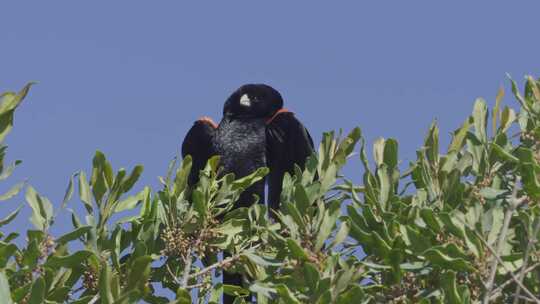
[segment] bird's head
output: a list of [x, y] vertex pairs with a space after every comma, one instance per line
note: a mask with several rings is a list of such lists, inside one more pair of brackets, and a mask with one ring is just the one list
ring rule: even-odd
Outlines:
[[280, 93], [270, 86], [263, 84], [246, 84], [237, 89], [226, 101], [224, 106], [223, 115], [232, 118], [257, 118], [272, 117], [277, 111], [283, 107], [283, 100]]

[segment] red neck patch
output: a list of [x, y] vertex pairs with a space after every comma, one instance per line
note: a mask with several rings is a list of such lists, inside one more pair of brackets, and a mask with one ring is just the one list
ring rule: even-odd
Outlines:
[[285, 108], [283, 108], [279, 109], [271, 118], [269, 118], [266, 122], [267, 125], [273, 122], [273, 121], [279, 114], [284, 113], [290, 113], [290, 111], [289, 110]]
[[218, 127], [218, 126], [211, 118], [207, 116], [203, 116], [198, 119], [198, 121], [209, 124], [212, 128], [217, 129]]

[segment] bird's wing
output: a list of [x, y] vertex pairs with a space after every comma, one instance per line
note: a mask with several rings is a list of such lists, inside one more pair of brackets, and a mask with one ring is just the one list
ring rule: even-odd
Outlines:
[[284, 173], [288, 172], [292, 174], [294, 170], [294, 163], [303, 168], [307, 157], [311, 155], [314, 151], [312, 138], [307, 130], [292, 112], [282, 109], [275, 114], [272, 118], [267, 121], [266, 135], [267, 155], [267, 162], [270, 169], [270, 173], [268, 177], [269, 191], [268, 203], [271, 208], [276, 209], [279, 207], [279, 203]]
[[186, 135], [182, 144], [182, 157], [185, 157], [190, 154], [193, 162], [189, 178], [189, 184], [192, 185], [198, 182], [200, 170], [204, 169], [206, 163], [210, 157], [215, 154], [212, 143], [212, 139], [214, 136], [217, 126], [209, 117], [203, 117], [196, 121]]

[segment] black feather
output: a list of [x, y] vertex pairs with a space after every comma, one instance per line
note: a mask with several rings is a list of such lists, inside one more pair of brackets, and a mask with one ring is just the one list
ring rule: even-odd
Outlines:
[[278, 209], [283, 179], [285, 172], [293, 173], [295, 163], [303, 169], [307, 158], [314, 152], [312, 138], [307, 130], [297, 118], [290, 112], [285, 112], [277, 115], [268, 125], [266, 130], [267, 146], [267, 165], [270, 170], [268, 178], [269, 190], [268, 205], [274, 209]]
[[[192, 186], [198, 181], [199, 171], [203, 169], [208, 159], [213, 155], [221, 155], [222, 174], [234, 173], [237, 179], [246, 176], [259, 168], [268, 167], [270, 172], [267, 178], [269, 185], [269, 206], [274, 209], [278, 208], [284, 172], [293, 172], [295, 163], [303, 168], [306, 158], [313, 153], [313, 142], [307, 130], [293, 114], [282, 109], [283, 101], [279, 92], [269, 86], [261, 84], [249, 84], [241, 87], [230, 95], [225, 103], [223, 111], [223, 118], [217, 127], [207, 118], [197, 121], [187, 134], [182, 145], [182, 156], [191, 155], [193, 159], [193, 165], [190, 174], [189, 182]], [[248, 207], [253, 204], [253, 195], [257, 195], [263, 203], [265, 191], [264, 181], [259, 181], [242, 193], [235, 207]], [[237, 274], [224, 272], [224, 284], [241, 285], [242, 277]], [[224, 304], [233, 303], [235, 297], [224, 295]]]
[[182, 157], [185, 157], [190, 154], [192, 158], [192, 167], [188, 182], [191, 185], [198, 183], [200, 169], [203, 170], [206, 163], [211, 156], [216, 154], [212, 144], [215, 132], [215, 130], [211, 123], [204, 120], [197, 120], [187, 133], [182, 144]]

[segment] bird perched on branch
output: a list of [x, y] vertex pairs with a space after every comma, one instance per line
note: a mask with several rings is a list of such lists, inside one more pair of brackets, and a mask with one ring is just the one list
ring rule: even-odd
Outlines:
[[[307, 157], [313, 153], [313, 142], [307, 130], [293, 113], [284, 108], [281, 94], [272, 87], [262, 84], [245, 84], [238, 89], [224, 102], [223, 117], [218, 126], [209, 117], [203, 117], [196, 121], [185, 137], [182, 146], [182, 156], [191, 155], [193, 160], [192, 168], [189, 179], [191, 185], [198, 181], [199, 170], [203, 169], [208, 159], [214, 155], [220, 155], [223, 173], [234, 173], [237, 179], [246, 176], [259, 168], [268, 167], [270, 171], [266, 179], [269, 187], [268, 206], [273, 209], [278, 209], [284, 173], [293, 171], [295, 163], [302, 168]], [[235, 207], [247, 207], [253, 204], [253, 194], [255, 194], [264, 202], [264, 181], [260, 181], [243, 192]]]
[[[283, 100], [281, 94], [272, 87], [262, 84], [246, 84], [237, 89], [225, 102], [223, 110], [223, 117], [218, 126], [209, 117], [203, 117], [196, 121], [185, 137], [182, 146], [182, 156], [191, 155], [193, 162], [188, 183], [192, 185], [198, 181], [199, 171], [203, 169], [208, 159], [214, 155], [219, 155], [224, 174], [233, 173], [239, 178], [249, 175], [257, 169], [263, 167], [267, 167], [271, 170], [266, 178], [269, 190], [268, 201], [269, 208], [278, 209], [284, 173], [293, 171], [295, 163], [303, 168], [307, 157], [313, 153], [313, 142], [307, 130], [293, 113], [283, 108]], [[256, 183], [244, 191], [234, 207], [248, 207], [254, 203], [254, 193], [264, 202], [265, 192], [265, 180]], [[242, 285], [242, 277], [238, 275], [224, 272], [224, 284]], [[223, 303], [232, 303], [235, 298], [225, 295]]]

